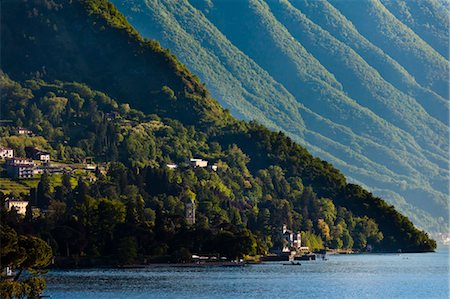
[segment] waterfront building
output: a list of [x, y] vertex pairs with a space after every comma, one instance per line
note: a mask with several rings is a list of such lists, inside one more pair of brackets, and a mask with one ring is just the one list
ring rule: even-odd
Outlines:
[[282, 252], [291, 252], [292, 250], [297, 251], [301, 248], [301, 235], [300, 231], [296, 232], [287, 229], [287, 225], [285, 224], [284, 224], [282, 230], [283, 245]]

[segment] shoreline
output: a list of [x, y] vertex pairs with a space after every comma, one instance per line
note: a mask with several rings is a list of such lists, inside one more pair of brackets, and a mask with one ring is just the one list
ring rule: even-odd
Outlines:
[[[75, 263], [75, 259], [67, 260], [70, 263], [60, 263], [51, 265], [46, 268], [50, 270], [85, 269], [136, 269], [153, 268], [172, 267], [176, 268], [191, 267], [244, 267], [248, 265], [257, 265], [276, 262], [284, 262], [287, 260], [266, 260], [262, 259], [258, 261], [252, 260], [240, 262], [228, 261], [201, 261], [180, 263], [168, 262], [162, 262], [122, 265], [117, 265], [98, 262], [93, 259], [88, 258], [76, 261]], [[430, 253], [436, 253], [437, 251], [400, 252], [333, 252], [328, 252], [324, 255], [368, 255], [396, 255], [407, 254]], [[318, 256], [323, 255], [323, 253], [313, 253]], [[317, 258], [317, 260], [322, 260], [321, 258]]]

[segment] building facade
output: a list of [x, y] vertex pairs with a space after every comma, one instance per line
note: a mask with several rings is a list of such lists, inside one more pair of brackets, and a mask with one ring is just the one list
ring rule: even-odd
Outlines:
[[50, 161], [50, 153], [33, 147], [26, 147], [25, 150], [27, 157], [27, 158], [31, 158], [37, 160], [39, 160], [45, 163], [51, 162]]
[[8, 148], [4, 147], [0, 147], [0, 159], [5, 159], [12, 158], [14, 157], [14, 153], [13, 149]]
[[178, 167], [178, 165], [173, 163], [170, 163], [166, 164], [166, 167], [169, 169], [177, 169]]
[[29, 136], [33, 135], [33, 132], [32, 131], [22, 127], [18, 127], [20, 128], [17, 128], [17, 133], [20, 135], [29, 135]]
[[197, 167], [204, 168], [208, 166], [208, 161], [196, 158], [192, 158], [191, 160], [190, 158], [190, 163], [192, 167]]
[[284, 223], [282, 230], [283, 245], [282, 252], [286, 252], [297, 251], [301, 248], [301, 234], [298, 230], [298, 232], [294, 232], [290, 230], [287, 229], [287, 225], [285, 224]]
[[6, 164], [5, 164], [7, 172], [9, 177], [14, 179], [23, 178], [32, 178], [34, 174], [35, 163], [31, 159], [14, 157], [6, 160]]
[[26, 210], [29, 203], [28, 201], [17, 199], [7, 199], [5, 202], [5, 207], [8, 211], [13, 210], [14, 210], [20, 215], [24, 215], [26, 214]]

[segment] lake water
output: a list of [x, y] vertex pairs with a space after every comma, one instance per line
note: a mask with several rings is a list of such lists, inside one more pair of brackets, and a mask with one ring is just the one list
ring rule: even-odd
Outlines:
[[84, 298], [206, 298], [413, 298], [449, 298], [449, 253], [447, 249], [436, 253], [414, 254], [405, 254], [329, 255], [327, 261], [301, 261], [302, 266], [287, 266], [277, 262], [231, 268], [223, 267], [192, 267], [188, 268], [166, 267], [121, 270], [117, 269], [92, 269], [86, 270], [52, 271], [47, 274], [47, 289], [45, 293], [53, 298]]

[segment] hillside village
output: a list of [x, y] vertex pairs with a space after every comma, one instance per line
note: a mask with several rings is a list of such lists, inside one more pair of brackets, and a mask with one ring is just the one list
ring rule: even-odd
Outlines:
[[[20, 183], [31, 179], [38, 180], [41, 175], [45, 173], [51, 175], [73, 174], [82, 171], [84, 180], [88, 182], [94, 182], [96, 179], [95, 173], [99, 173], [105, 175], [108, 168], [108, 163], [95, 163], [91, 157], [87, 157], [82, 159], [81, 163], [71, 163], [52, 160], [50, 152], [34, 147], [25, 147], [26, 157], [19, 157], [14, 154], [14, 149], [2, 146], [0, 146], [0, 166], [3, 166], [2, 176], [0, 179], [8, 179], [12, 181]], [[24, 216], [29, 203], [28, 197], [28, 193], [11, 194], [13, 190], [2, 188], [0, 192], [5, 192], [2, 196], [6, 210], [14, 210], [20, 215]], [[173, 163], [167, 163], [165, 167], [173, 170], [185, 168], [202, 168], [214, 171], [218, 170], [218, 165], [200, 158], [189, 158], [181, 167], [177, 164]], [[195, 205], [192, 200], [186, 203], [186, 222], [191, 225], [195, 224]], [[27, 128], [19, 127], [15, 131], [19, 136], [24, 135], [30, 137], [37, 137], [37, 135]], [[120, 114], [117, 112], [113, 113], [108, 113], [107, 117], [109, 121], [120, 119]], [[36, 211], [36, 207], [30, 207]]]
[[[38, 180], [44, 174], [59, 176], [63, 174], [73, 174], [78, 171], [83, 171], [84, 175], [81, 177], [88, 182], [95, 182], [97, 173], [105, 175], [108, 168], [108, 163], [100, 163], [96, 164], [91, 157], [87, 157], [78, 163], [72, 163], [57, 161], [53, 160], [50, 152], [34, 147], [25, 147], [26, 157], [19, 157], [14, 154], [14, 149], [2, 146], [0, 146], [0, 164], [3, 168], [1, 179], [21, 183], [28, 180]], [[309, 252], [308, 246], [302, 246], [300, 231], [294, 232], [288, 229], [285, 223], [279, 231], [279, 235], [282, 240], [282, 247], [274, 251], [275, 255], [269, 255], [266, 260], [292, 260], [296, 257]], [[15, 211], [20, 217], [24, 217], [29, 209], [32, 213], [33, 217], [38, 217], [53, 212], [50, 210], [42, 210], [37, 207], [30, 204], [29, 193], [15, 193], [11, 190], [4, 188], [0, 193], [4, 206], [7, 211]], [[181, 165], [173, 163], [167, 163], [163, 166], [170, 170], [177, 170], [201, 168], [216, 172], [218, 171], [218, 165], [202, 158], [189, 158]], [[188, 225], [195, 225], [196, 221], [196, 206], [192, 197], [184, 202], [185, 216], [185, 220]], [[19, 126], [16, 130], [18, 135], [25, 135], [31, 137], [37, 137], [37, 135], [30, 130]], [[193, 254], [192, 259], [207, 262], [213, 262], [217, 260], [215, 256], [206, 257]], [[121, 117], [118, 113], [108, 114], [108, 120], [116, 120]]]

